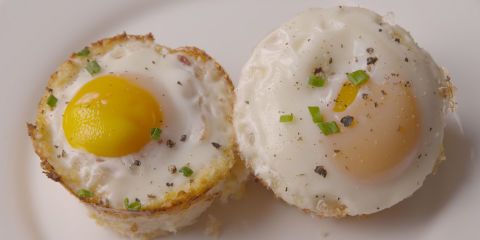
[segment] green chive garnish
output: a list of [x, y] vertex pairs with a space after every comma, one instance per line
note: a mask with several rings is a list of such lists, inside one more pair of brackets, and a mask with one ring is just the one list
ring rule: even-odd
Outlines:
[[90, 51], [88, 47], [86, 47], [77, 53], [75, 54], [80, 57], [85, 57], [89, 55], [90, 53]]
[[312, 120], [314, 123], [318, 123], [323, 122], [323, 116], [321, 115], [319, 107], [315, 106], [308, 106], [308, 109], [312, 118]]
[[327, 80], [323, 77], [316, 75], [311, 75], [309, 79], [309, 85], [313, 86], [314, 87], [323, 87], [326, 81]]
[[162, 130], [159, 128], [152, 128], [150, 132], [151, 138], [154, 140], [159, 140], [160, 138], [160, 137]]
[[369, 79], [369, 75], [363, 70], [358, 70], [347, 74], [348, 79], [356, 86], [361, 84], [365, 82]]
[[51, 107], [53, 107], [51, 108], [55, 107], [58, 101], [58, 100], [54, 95], [50, 95], [47, 100], [47, 104]]
[[192, 175], [193, 174], [193, 170], [187, 166], [183, 166], [179, 171], [181, 173], [186, 177], [188, 177]]
[[281, 115], [280, 118], [280, 122], [292, 122], [294, 118], [293, 114], [287, 114], [285, 115]]
[[100, 72], [101, 71], [101, 67], [100, 66], [97, 62], [98, 61], [93, 60], [93, 61], [88, 62], [86, 66], [86, 69], [92, 76]]
[[335, 121], [330, 121], [332, 122], [323, 122], [317, 123], [317, 124], [324, 135], [328, 135], [336, 133], [339, 133], [340, 131]]
[[130, 203], [128, 198], [125, 198], [124, 201], [124, 206], [127, 210], [134, 211], [139, 211], [141, 208], [141, 204], [139, 200], [137, 199], [134, 201]]
[[86, 189], [80, 189], [77, 193], [80, 198], [88, 198], [93, 197], [93, 193], [90, 191]]

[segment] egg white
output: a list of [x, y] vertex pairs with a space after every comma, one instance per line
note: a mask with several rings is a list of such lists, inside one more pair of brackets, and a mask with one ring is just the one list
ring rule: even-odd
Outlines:
[[[368, 214], [390, 207], [409, 196], [421, 186], [426, 176], [430, 174], [438, 159], [442, 157], [442, 140], [448, 99], [441, 96], [438, 90], [445, 86], [448, 77], [429, 55], [417, 45], [409, 33], [402, 28], [385, 22], [381, 16], [369, 10], [353, 7], [337, 7], [328, 9], [312, 9], [305, 11], [275, 30], [260, 42], [245, 65], [236, 90], [237, 98], [234, 123], [240, 150], [247, 164], [258, 178], [279, 197], [290, 204], [323, 216], [338, 216]], [[332, 154], [323, 143], [327, 138], [312, 121], [307, 106], [319, 106], [321, 110], [330, 109], [346, 78], [345, 73], [367, 68], [368, 48], [373, 48], [378, 61], [367, 69], [371, 80], [379, 84], [385, 81], [394, 81], [396, 76], [409, 81], [422, 118], [419, 142], [404, 161], [404, 166], [388, 176], [368, 182], [360, 181], [334, 167]], [[307, 83], [312, 70], [320, 65], [328, 76], [328, 82], [324, 88], [311, 88]], [[279, 115], [294, 113], [295, 119], [292, 123], [279, 123]], [[329, 175], [324, 177], [313, 170], [319, 165], [324, 166]], [[375, 151], [375, 146], [372, 142], [371, 151]], [[339, 124], [341, 119], [332, 119]], [[359, 95], [368, 90], [361, 89]], [[421, 152], [422, 158], [416, 158]]]

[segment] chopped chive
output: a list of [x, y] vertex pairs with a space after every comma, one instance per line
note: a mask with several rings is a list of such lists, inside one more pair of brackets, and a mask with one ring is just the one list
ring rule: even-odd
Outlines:
[[100, 66], [97, 62], [98, 61], [93, 60], [93, 61], [88, 62], [86, 66], [86, 69], [92, 76], [100, 72], [101, 71], [101, 67]]
[[280, 122], [292, 122], [294, 118], [294, 115], [292, 114], [288, 114], [284, 115], [281, 115], [280, 118]]
[[308, 109], [312, 118], [313, 122], [316, 123], [323, 122], [323, 117], [320, 112], [320, 110], [318, 106], [308, 106]]
[[369, 79], [369, 75], [363, 70], [358, 70], [347, 74], [348, 79], [356, 86], [361, 84], [365, 82]]
[[330, 135], [335, 133], [339, 133], [340, 131], [335, 121], [330, 121], [332, 122], [323, 122], [317, 123], [317, 124], [324, 135]]
[[154, 140], [159, 140], [160, 138], [160, 137], [162, 130], [159, 128], [152, 128], [150, 132], [151, 138]]
[[124, 206], [127, 210], [134, 211], [139, 211], [141, 208], [141, 204], [139, 200], [137, 199], [134, 201], [130, 203], [128, 198], [125, 198], [124, 201]]
[[55, 107], [58, 101], [58, 100], [54, 95], [50, 95], [47, 100], [47, 104], [51, 107], [53, 107], [51, 108]]
[[88, 47], [86, 47], [84, 48], [80, 51], [75, 54], [80, 57], [85, 57], [89, 55], [90, 53], [90, 51]]
[[93, 197], [93, 193], [90, 191], [86, 189], [80, 189], [77, 193], [80, 198], [88, 198]]
[[182, 166], [184, 167], [180, 168], [179, 172], [183, 174], [186, 177], [188, 177], [192, 175], [193, 174], [193, 170], [187, 166]]
[[309, 79], [309, 85], [313, 86], [314, 87], [323, 87], [326, 81], [327, 80], [323, 77], [316, 75], [311, 75]]

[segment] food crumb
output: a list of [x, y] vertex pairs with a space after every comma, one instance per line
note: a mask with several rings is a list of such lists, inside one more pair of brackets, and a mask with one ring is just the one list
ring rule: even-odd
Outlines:
[[170, 165], [168, 168], [169, 172], [172, 174], [176, 173], [177, 171], [177, 169], [175, 165]]
[[208, 215], [205, 229], [204, 233], [209, 236], [214, 237], [212, 238], [218, 239], [220, 235], [221, 231], [221, 223], [217, 218], [210, 214], [211, 215]]

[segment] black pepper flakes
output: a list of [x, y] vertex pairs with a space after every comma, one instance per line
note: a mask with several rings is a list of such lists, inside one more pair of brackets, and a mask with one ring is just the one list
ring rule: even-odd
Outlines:
[[147, 194], [147, 197], [152, 199], [156, 198], [156, 195], [152, 194]]
[[185, 134], [181, 136], [180, 139], [181, 142], [185, 142], [187, 138], [187, 134], [186, 136]]
[[320, 67], [314, 69], [314, 73], [315, 75], [323, 72], [323, 69]]
[[247, 104], [251, 103], [249, 101], [245, 101], [246, 105]]
[[166, 142], [166, 145], [170, 148], [171, 148], [175, 147], [176, 143], [170, 139], [169, 138]]
[[213, 144], [211, 145], [217, 149], [220, 149], [221, 147], [222, 146], [218, 143], [214, 142], [210, 143]]
[[322, 166], [316, 166], [314, 170], [314, 172], [324, 177], [325, 179], [327, 175], [327, 173], [326, 169]]
[[395, 38], [394, 41], [398, 43], [400, 43], [400, 39], [399, 38]]
[[409, 60], [406, 56], [404, 60], [405, 62], [409, 62]]
[[375, 64], [377, 62], [378, 58], [376, 57], [368, 57], [367, 60], [367, 65]]
[[370, 54], [373, 54], [374, 52], [374, 48], [369, 47], [369, 48], [366, 49], [366, 52]]
[[175, 174], [177, 171], [177, 169], [175, 165], [170, 165], [169, 167], [168, 165], [168, 170], [171, 174]]
[[384, 96], [388, 94], [383, 90], [381, 90], [382, 95], [384, 95]]
[[333, 60], [333, 58], [331, 56], [329, 59], [329, 64], [332, 64]]
[[131, 165], [136, 166], [140, 166], [141, 164], [142, 163], [138, 160], [134, 160], [133, 164]]
[[344, 126], [344, 127], [348, 127], [352, 125], [354, 118], [355, 117], [351, 116], [347, 115], [347, 116], [342, 117], [340, 121]]
[[362, 95], [362, 99], [367, 100], [368, 98], [368, 94], [367, 93], [363, 93]]
[[172, 182], [166, 182], [166, 186], [169, 187], [171, 187], [175, 184]]
[[335, 152], [333, 153], [340, 153], [340, 151], [341, 150], [337, 149], [332, 150]]
[[177, 83], [178, 85], [183, 86], [183, 84], [179, 81], [177, 81]]

